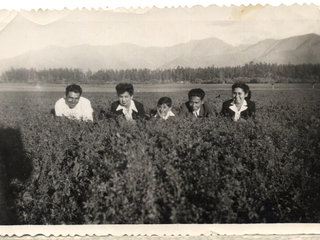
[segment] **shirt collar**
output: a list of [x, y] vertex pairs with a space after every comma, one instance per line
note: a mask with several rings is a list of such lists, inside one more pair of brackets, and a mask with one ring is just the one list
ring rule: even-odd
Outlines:
[[247, 106], [247, 102], [248, 101], [244, 100], [242, 105], [240, 109], [241, 110], [238, 110], [234, 102], [235, 101], [232, 101], [229, 108], [233, 111], [235, 112], [239, 112], [239, 113], [246, 110], [248, 108]]
[[169, 118], [167, 117], [174, 116], [175, 116], [173, 112], [171, 110], [169, 111], [168, 111], [167, 115], [164, 117], [163, 117], [165, 120]]
[[[166, 120], [167, 119], [171, 116], [175, 116], [175, 115], [171, 110], [169, 111], [168, 111], [167, 115], [162, 117], [162, 118]], [[158, 113], [153, 117], [160, 117]]]
[[[135, 104], [133, 100], [131, 100], [130, 106], [128, 110], [130, 111], [131, 110], [136, 111], [134, 112], [138, 112], [138, 111]], [[116, 111], [123, 110], [126, 108], [120, 104], [119, 104], [116, 110]]]

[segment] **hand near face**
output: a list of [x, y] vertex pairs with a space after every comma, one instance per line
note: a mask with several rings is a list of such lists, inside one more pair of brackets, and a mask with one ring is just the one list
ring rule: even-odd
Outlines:
[[165, 104], [161, 104], [163, 105], [157, 106], [157, 113], [160, 117], [164, 117], [167, 116], [168, 112], [170, 111], [171, 107], [169, 107]]

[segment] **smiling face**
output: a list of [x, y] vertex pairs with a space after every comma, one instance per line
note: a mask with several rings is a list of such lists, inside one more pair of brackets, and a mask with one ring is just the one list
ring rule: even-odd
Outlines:
[[65, 98], [65, 101], [67, 105], [68, 105], [70, 109], [72, 109], [78, 104], [81, 94], [79, 93], [72, 92], [68, 92], [68, 93]]
[[167, 104], [161, 104], [163, 105], [158, 105], [157, 108], [157, 110], [160, 116], [167, 116], [168, 113], [171, 109], [171, 107], [168, 107]]
[[204, 102], [204, 100], [201, 100], [201, 98], [197, 96], [193, 96], [189, 98], [189, 104], [192, 110], [193, 111], [197, 111], [201, 106]]
[[237, 104], [242, 104], [245, 99], [245, 98], [247, 95], [242, 88], [235, 88], [235, 90], [234, 88], [232, 92], [234, 103]]
[[123, 93], [118, 95], [119, 101], [121, 106], [123, 106], [127, 108], [129, 108], [131, 103], [131, 101], [133, 97], [133, 96], [130, 95], [129, 92], [127, 92], [127, 91]]

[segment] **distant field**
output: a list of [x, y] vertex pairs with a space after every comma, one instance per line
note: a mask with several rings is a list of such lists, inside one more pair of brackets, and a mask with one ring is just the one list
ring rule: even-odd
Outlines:
[[[231, 89], [231, 84], [134, 84], [135, 90], [137, 92], [178, 92], [187, 91], [193, 88], [202, 88], [207, 91], [222, 90], [227, 90]], [[63, 92], [67, 85], [65, 84], [51, 84], [41, 85], [19, 84], [0, 84], [0, 91], [25, 91], [48, 92]], [[81, 85], [85, 93], [86, 92], [114, 92], [116, 84], [107, 84], [103, 85]], [[297, 83], [288, 84], [282, 83], [280, 84], [275, 84], [275, 90], [294, 89], [312, 89], [311, 84], [307, 83]], [[263, 90], [270, 89], [273, 87], [269, 84], [248, 84], [251, 89], [258, 90]], [[316, 84], [315, 89], [320, 89], [320, 84]]]

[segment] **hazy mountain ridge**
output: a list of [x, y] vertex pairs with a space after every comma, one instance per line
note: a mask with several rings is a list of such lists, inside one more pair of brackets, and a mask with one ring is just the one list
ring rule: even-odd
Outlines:
[[150, 68], [148, 69], [183, 67], [205, 67], [213, 65], [217, 67], [244, 65], [250, 62], [264, 62], [269, 63], [284, 64], [320, 63], [320, 36], [316, 34], [306, 34], [308, 35], [297, 36], [279, 40], [271, 39], [267, 39], [252, 45], [243, 45], [235, 47], [216, 38], [212, 38], [200, 40], [194, 40], [169, 47], [144, 47], [133, 44], [127, 44], [123, 43], [109, 46], [93, 46], [88, 44], [69, 47], [50, 46], [36, 51], [31, 51], [13, 58], [0, 60], [0, 72], [12, 67], [35, 68], [40, 69], [47, 68], [80, 68], [84, 70], [90, 69], [94, 71], [102, 69]]

